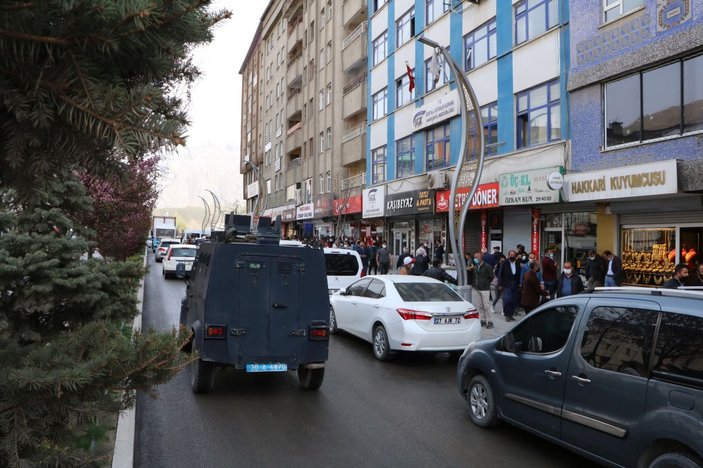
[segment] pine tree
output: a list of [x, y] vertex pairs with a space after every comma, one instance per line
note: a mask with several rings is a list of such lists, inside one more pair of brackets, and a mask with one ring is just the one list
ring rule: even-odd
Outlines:
[[[169, 380], [188, 359], [178, 351], [187, 338], [183, 332], [133, 334], [130, 326], [136, 311], [135, 289], [144, 273], [139, 260], [103, 261], [82, 258], [100, 227], [87, 216], [99, 203], [98, 197], [90, 198], [86, 180], [120, 184], [132, 168], [147, 161], [152, 154], [182, 144], [187, 121], [181, 95], [199, 74], [188, 57], [191, 49], [210, 40], [213, 27], [229, 14], [208, 11], [210, 0], [0, 0], [0, 466], [93, 466], [105, 461], [107, 454], [92, 443], [99, 438], [106, 416], [133, 404], [136, 391]], [[130, 210], [136, 207], [126, 204], [122, 209]]]

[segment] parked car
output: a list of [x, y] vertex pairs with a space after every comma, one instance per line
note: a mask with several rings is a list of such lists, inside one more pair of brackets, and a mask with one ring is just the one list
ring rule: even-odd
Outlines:
[[373, 344], [374, 356], [380, 360], [386, 360], [396, 351], [419, 351], [450, 352], [461, 351], [470, 343], [480, 338], [481, 330], [478, 313], [473, 305], [463, 299], [453, 290], [445, 284], [429, 277], [397, 275], [372, 275], [363, 278], [330, 296], [330, 329], [332, 333], [342, 330], [359, 337]]
[[160, 239], [158, 246], [155, 251], [155, 262], [161, 262], [166, 255], [168, 251], [168, 249], [171, 245], [180, 244], [180, 241], [177, 239], [169, 238]]
[[168, 279], [175, 276], [179, 269], [179, 264], [184, 265], [181, 267], [184, 276], [189, 276], [198, 250], [197, 246], [193, 245], [175, 244], [171, 244], [168, 249], [167, 253], [162, 262], [163, 263], [162, 272], [165, 279]]
[[458, 361], [457, 378], [460, 394], [468, 401], [470, 418], [477, 426], [488, 427], [504, 420], [603, 464], [630, 467], [703, 467], [703, 295], [699, 292], [640, 288], [607, 288], [599, 291], [556, 299], [539, 307], [502, 337], [470, 344]]

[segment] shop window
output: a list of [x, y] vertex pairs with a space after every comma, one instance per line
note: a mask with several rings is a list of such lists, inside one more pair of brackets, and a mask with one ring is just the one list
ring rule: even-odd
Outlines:
[[385, 181], [386, 167], [386, 147], [385, 145], [371, 151], [372, 165], [372, 184], [377, 184], [381, 183]]
[[684, 134], [689, 132], [703, 130], [703, 91], [700, 86], [703, 75], [703, 56], [698, 56], [693, 58], [675, 62], [656, 68], [640, 72], [605, 84], [605, 134], [607, 147], [630, 143], [635, 143], [664, 137]]
[[401, 46], [415, 36], [415, 12], [414, 7], [396, 21], [396, 37], [397, 47]]
[[623, 269], [625, 273], [625, 283], [632, 284], [653, 286], [660, 285], [672, 277], [676, 263], [676, 231], [674, 227], [665, 228], [628, 228], [622, 229], [622, 253]]
[[496, 22], [495, 18], [471, 32], [464, 37], [464, 70], [468, 71], [487, 62], [497, 56], [497, 45]]
[[427, 171], [439, 169], [450, 165], [450, 124], [446, 123], [426, 131], [425, 136], [426, 145], [425, 148], [425, 167]]
[[[399, 108], [411, 102], [415, 99], [415, 89], [411, 92], [409, 88], [409, 78], [407, 73], [397, 80], [396, 81], [396, 108]], [[414, 75], [414, 68], [412, 72]]]
[[648, 377], [648, 372], [653, 336], [659, 312], [631, 308], [615, 307], [595, 307], [591, 313], [583, 337], [581, 349], [581, 356], [592, 367], [620, 373], [644, 377]]
[[692, 384], [699, 387], [703, 385], [703, 342], [700, 338], [703, 334], [703, 318], [676, 313], [663, 313], [660, 326], [652, 371], [652, 378], [686, 384]]
[[643, 5], [644, 0], [602, 0], [603, 20], [605, 22], [612, 21], [633, 10]]
[[550, 29], [558, 24], [558, 18], [559, 14], [558, 10], [559, 0], [522, 0], [515, 5], [515, 41], [516, 45], [520, 44], [536, 37]]
[[561, 139], [560, 106], [560, 97], [559, 80], [551, 82], [517, 94], [517, 149], [525, 148], [547, 143]]
[[401, 178], [410, 176], [414, 174], [415, 156], [414, 138], [412, 135], [397, 141], [396, 156], [396, 177]]

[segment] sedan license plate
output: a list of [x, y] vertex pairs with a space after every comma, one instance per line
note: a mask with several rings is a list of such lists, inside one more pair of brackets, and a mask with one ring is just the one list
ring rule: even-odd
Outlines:
[[436, 324], [457, 324], [461, 323], [461, 316], [444, 316], [440, 317], [434, 317], [433, 319], [433, 323]]
[[261, 372], [284, 372], [288, 370], [286, 363], [266, 363], [262, 364], [246, 364], [246, 372], [252, 372], [250, 373]]

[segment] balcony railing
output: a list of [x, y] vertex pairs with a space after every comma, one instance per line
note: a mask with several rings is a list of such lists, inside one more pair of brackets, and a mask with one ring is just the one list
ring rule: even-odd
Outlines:
[[364, 187], [366, 179], [366, 173], [364, 172], [341, 180], [340, 189], [342, 192], [350, 190], [356, 188], [360, 187]]
[[342, 143], [346, 143], [362, 135], [366, 134], [366, 129], [367, 127], [366, 122], [360, 125], [344, 134], [342, 138]]
[[362, 23], [344, 39], [342, 45], [342, 50], [346, 49], [351, 43], [362, 35], [366, 30], [367, 22], [365, 21]]
[[367, 81], [367, 73], [362, 73], [355, 78], [343, 88], [343, 93], [344, 95], [348, 94], [356, 89]]

